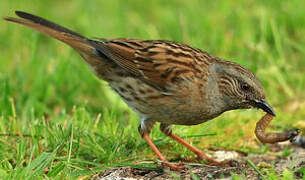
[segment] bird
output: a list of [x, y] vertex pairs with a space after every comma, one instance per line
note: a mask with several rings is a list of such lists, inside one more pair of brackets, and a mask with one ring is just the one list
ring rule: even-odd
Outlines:
[[91, 39], [64, 27], [38, 16], [23, 11], [14, 11], [19, 18], [11, 17], [4, 17], [4, 20], [16, 23], [31, 28], [65, 43], [75, 49], [98, 77], [106, 82], [139, 117], [139, 123], [138, 130], [141, 136], [149, 145], [165, 167], [175, 170], [183, 169], [183, 166], [172, 164], [162, 155], [149, 136], [152, 128], [156, 123], [160, 123], [160, 129], [164, 134], [180, 143], [195, 153], [199, 160], [203, 159], [213, 164], [222, 163], [212, 159], [201, 150], [193, 146], [172, 132], [173, 125], [184, 125], [188, 126], [200, 124], [213, 119], [230, 110], [256, 108], [260, 109], [275, 117], [275, 112], [266, 100], [263, 86], [258, 78], [248, 69], [236, 63], [212, 55], [200, 49], [181, 43], [165, 40], [147, 40], [119, 38], [115, 39], [97, 38]]

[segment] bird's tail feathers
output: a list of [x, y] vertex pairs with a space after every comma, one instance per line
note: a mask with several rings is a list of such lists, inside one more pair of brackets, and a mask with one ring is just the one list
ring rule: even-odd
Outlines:
[[4, 17], [4, 21], [5, 20], [19, 24], [29, 27], [42, 33], [46, 34], [67, 44], [74, 48], [83, 52], [88, 52], [88, 51], [92, 52], [93, 47], [88, 43], [88, 39], [81, 35], [77, 33], [59, 25], [42, 18], [28, 13], [19, 11], [15, 11], [16, 15], [24, 19], [20, 19], [12, 17]]

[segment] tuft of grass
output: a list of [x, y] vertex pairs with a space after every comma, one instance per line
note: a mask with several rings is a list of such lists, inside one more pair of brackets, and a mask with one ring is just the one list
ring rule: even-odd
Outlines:
[[[109, 167], [122, 165], [137, 166], [135, 162], [145, 159], [157, 158], [137, 133], [138, 118], [109, 88], [106, 83], [98, 80], [74, 50], [50, 38], [20, 26], [1, 21], [0, 38], [0, 179], [20, 179], [85, 178]], [[73, 29], [89, 37], [115, 38], [120, 37], [146, 39], [163, 39], [183, 42], [207, 51], [217, 56], [225, 58], [241, 64], [255, 73], [264, 85], [268, 101], [276, 108], [277, 116], [270, 127], [274, 130], [282, 130], [304, 120], [305, 113], [304, 74], [305, 36], [304, 9], [305, 3], [296, 0], [288, 1], [225, 1], [200, 1], [196, 0], [182, 1], [126, 1], [122, 0], [102, 1], [62, 1], [17, 0], [13, 1], [0, 1], [0, 17], [13, 16], [14, 10], [22, 10], [36, 14]], [[254, 110], [243, 110], [225, 113], [217, 119], [193, 127], [175, 126], [174, 132], [186, 137], [192, 143], [201, 148], [215, 147], [246, 152], [268, 153], [268, 146], [256, 144], [254, 134], [255, 123], [263, 115]], [[168, 158], [185, 157], [193, 154], [188, 150], [167, 138], [155, 127], [152, 132], [152, 138]], [[289, 178], [291, 174], [285, 171], [283, 176]], [[289, 154], [286, 149], [284, 156]]]
[[264, 175], [263, 174], [259, 169], [251, 160], [247, 159], [246, 162], [249, 166], [253, 168], [263, 180], [265, 180], [266, 179]]

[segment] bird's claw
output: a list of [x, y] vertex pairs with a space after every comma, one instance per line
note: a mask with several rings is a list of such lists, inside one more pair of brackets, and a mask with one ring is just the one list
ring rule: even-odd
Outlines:
[[218, 166], [231, 165], [233, 161], [226, 161], [220, 162], [213, 159], [207, 156], [206, 154], [202, 153], [195, 153], [197, 154], [197, 158], [186, 158], [182, 161], [187, 162], [201, 162], [203, 161], [205, 165], [210, 166]]

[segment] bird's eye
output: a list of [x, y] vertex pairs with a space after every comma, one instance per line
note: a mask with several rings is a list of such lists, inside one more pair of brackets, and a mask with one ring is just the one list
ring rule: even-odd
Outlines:
[[241, 89], [245, 91], [248, 91], [250, 88], [250, 86], [246, 83], [241, 83]]

